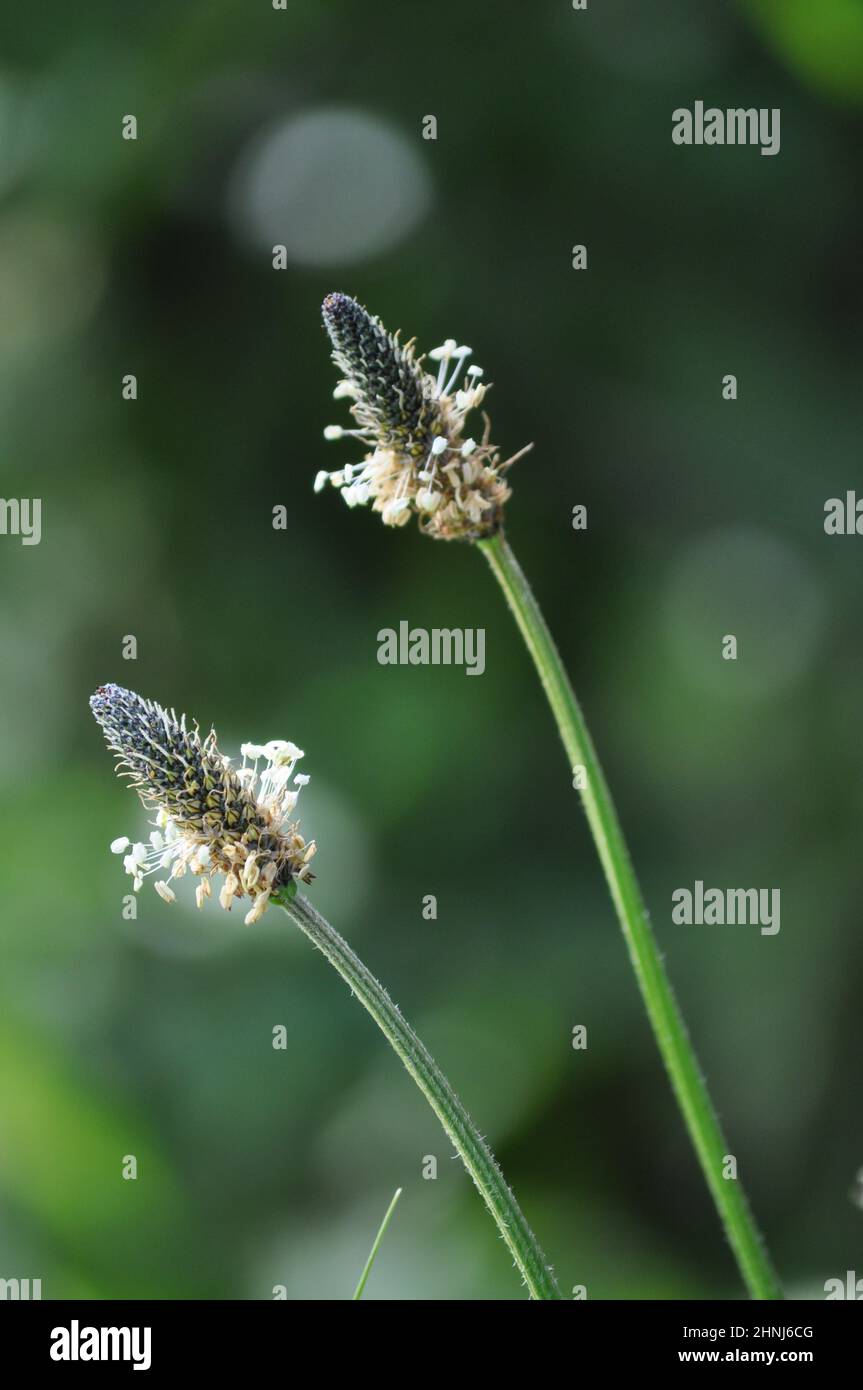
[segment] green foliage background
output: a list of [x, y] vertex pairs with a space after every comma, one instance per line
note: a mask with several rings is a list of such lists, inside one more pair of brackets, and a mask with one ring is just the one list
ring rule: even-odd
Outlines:
[[[449, 334], [471, 343], [491, 379], [495, 434], [507, 451], [537, 441], [515, 475], [508, 531], [546, 609], [595, 730], [670, 969], [750, 1195], [791, 1293], [819, 1298], [826, 1278], [860, 1266], [863, 1215], [849, 1194], [863, 1156], [860, 1116], [861, 540], [824, 537], [823, 502], [860, 484], [862, 7], [853, 0], [746, 4], [547, 3], [253, 3], [90, 0], [78, 8], [5, 6], [0, 21], [0, 417], [3, 496], [43, 498], [42, 544], [0, 538], [0, 843], [4, 862], [0, 987], [0, 1277], [43, 1278], [43, 1295], [269, 1298], [278, 1283], [294, 1298], [349, 1297], [392, 1189], [406, 1189], [366, 1297], [519, 1298], [505, 1252], [424, 1103], [339, 980], [276, 911], [257, 927], [142, 892], [136, 924], [120, 919], [126, 882], [107, 842], [144, 825], [135, 801], [115, 780], [86, 703], [95, 684], [115, 679], [218, 727], [223, 745], [288, 736], [307, 750], [303, 826], [321, 842], [313, 896], [402, 1004], [487, 1134], [566, 1288], [583, 1282], [592, 1298], [739, 1296], [740, 1286], [665, 1083], [577, 801], [534, 675], [479, 555], [397, 532], [310, 489], [316, 471], [351, 455], [322, 440], [323, 424], [342, 418], [317, 309], [326, 290], [344, 288], [428, 349]], [[330, 107], [372, 114], [394, 132], [425, 178], [429, 204], [387, 248], [278, 272], [227, 211], [237, 161], [274, 124]], [[405, 618], [415, 625], [486, 627], [487, 674], [377, 666], [377, 630]], [[782, 152], [673, 147], [671, 110], [695, 102], [781, 108]], [[782, 932], [672, 926], [671, 891], [694, 883], [781, 888]], [[351, 193], [333, 181], [333, 215], [351, 224]], [[737, 665], [718, 659], [726, 631], [741, 644]], [[119, 139], [125, 112], [139, 116], [138, 143]], [[574, 242], [589, 246], [589, 271], [569, 268]], [[120, 399], [123, 373], [138, 374], [139, 400]], [[571, 531], [573, 504], [588, 506], [589, 531]], [[573, 1024], [588, 1025], [588, 1052], [571, 1050]], [[737, 403], [720, 399], [726, 371], [740, 380]], [[138, 662], [121, 661], [121, 638], [138, 636]], [[437, 142], [419, 138], [425, 113], [439, 117]], [[121, 1159], [138, 1156], [138, 1182], [121, 1181]], [[438, 1156], [438, 1181], [422, 1181], [422, 1156]], [[288, 531], [271, 529], [274, 505], [288, 506]], [[439, 898], [436, 923], [420, 914], [427, 893]], [[272, 1050], [274, 1025], [287, 1026], [288, 1050]]]

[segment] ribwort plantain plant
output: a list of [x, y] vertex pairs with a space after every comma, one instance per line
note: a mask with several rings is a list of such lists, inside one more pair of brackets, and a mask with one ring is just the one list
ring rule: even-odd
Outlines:
[[[138, 793], [144, 805], [157, 812], [148, 844], [121, 837], [111, 843], [112, 852], [124, 854], [124, 867], [137, 893], [145, 877], [159, 869], [170, 870], [168, 878], [177, 880], [188, 871], [199, 879], [195, 897], [201, 909], [215, 874], [224, 878], [219, 905], [229, 911], [235, 899], [248, 896], [253, 903], [245, 919], [248, 926], [261, 919], [273, 893], [294, 882], [308, 882], [312, 878], [309, 863], [316, 850], [315, 841], [307, 844], [290, 818], [308, 776], [293, 771], [304, 753], [289, 741], [275, 740], [265, 745], [243, 744], [243, 765], [236, 769], [219, 751], [213, 729], [202, 739], [197, 724], [187, 728], [186, 719], [118, 685], [101, 686], [91, 698], [91, 708], [116, 759], [116, 770]], [[154, 889], [169, 903], [175, 896], [168, 880], [155, 880]], [[258, 762], [265, 759], [264, 771], [258, 776]]]
[[136, 790], [144, 806], [156, 813], [148, 844], [122, 837], [111, 843], [112, 852], [124, 855], [124, 866], [138, 892], [146, 876], [161, 869], [168, 876], [153, 883], [158, 894], [169, 903], [176, 899], [171, 884], [189, 873], [197, 879], [196, 900], [200, 909], [211, 894], [211, 880], [221, 878], [220, 905], [229, 912], [235, 901], [249, 897], [252, 905], [244, 918], [247, 925], [256, 924], [271, 903], [280, 906], [337, 971], [370, 1014], [435, 1112], [491, 1213], [533, 1299], [561, 1299], [554, 1275], [491, 1151], [438, 1065], [382, 986], [347, 943], [298, 890], [312, 878], [309, 866], [316, 842], [306, 842], [292, 817], [300, 791], [310, 778], [294, 769], [303, 752], [287, 740], [242, 745], [243, 765], [237, 768], [219, 749], [213, 729], [202, 739], [198, 726], [133, 692], [112, 683], [99, 688], [91, 698], [91, 709], [117, 762], [117, 771]]
[[468, 434], [468, 416], [483, 403], [486, 391], [480, 368], [466, 365], [472, 351], [451, 339], [428, 354], [438, 373], [428, 372], [412, 341], [404, 346], [355, 300], [338, 292], [326, 297], [322, 311], [334, 362], [343, 376], [333, 395], [350, 399], [356, 428], [326, 427], [326, 439], [352, 438], [366, 451], [362, 460], [316, 476], [316, 491], [331, 483], [351, 507], [370, 504], [386, 526], [403, 526], [415, 515], [421, 531], [436, 539], [463, 540], [476, 544], [487, 560], [514, 617], [548, 699], [570, 766], [584, 768], [582, 802], [654, 1035], [696, 1153], [747, 1288], [755, 1299], [781, 1299], [782, 1293], [740, 1182], [722, 1175], [728, 1148], [655, 939], [612, 797], [575, 693], [533, 592], [503, 533], [503, 509], [511, 494], [507, 471], [526, 449], [502, 461], [486, 414], [480, 442]]
[[493, 533], [500, 524], [503, 506], [511, 493], [506, 481], [507, 470], [526, 450], [502, 462], [499, 451], [491, 442], [488, 418], [480, 442], [464, 433], [468, 416], [482, 402], [486, 391], [481, 368], [466, 365], [471, 350], [450, 340], [428, 355], [439, 364], [436, 378], [424, 371], [411, 343], [403, 346], [348, 296], [331, 293], [323, 303], [324, 321], [331, 340], [333, 360], [344, 375], [333, 394], [350, 398], [357, 428], [346, 430], [336, 424], [325, 428], [326, 439], [356, 438], [369, 450], [362, 464], [318, 473], [314, 487], [319, 491], [328, 481], [340, 490], [348, 506], [371, 504], [387, 525], [402, 526], [417, 514], [421, 529], [434, 538], [476, 540]]

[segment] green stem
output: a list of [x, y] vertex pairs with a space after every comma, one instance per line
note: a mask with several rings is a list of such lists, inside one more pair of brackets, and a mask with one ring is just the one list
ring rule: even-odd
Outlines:
[[371, 1270], [392, 1215], [402, 1193], [402, 1188], [397, 1188], [391, 1200], [380, 1226], [353, 1295], [353, 1301], [360, 1301]]
[[442, 1072], [387, 993], [345, 941], [305, 897], [289, 888], [274, 896], [295, 923], [332, 964], [370, 1014], [430, 1104], [472, 1178], [497, 1225], [533, 1299], [561, 1299], [561, 1295], [541, 1249], [493, 1155]]
[[506, 597], [537, 670], [550, 705], [572, 769], [584, 768], [583, 803], [653, 1031], [710, 1191], [715, 1202], [742, 1275], [753, 1298], [778, 1299], [783, 1296], [739, 1180], [723, 1178], [724, 1161], [729, 1152], [653, 934], [616, 811], [586, 724], [559, 654], [527, 580], [502, 533], [478, 543]]

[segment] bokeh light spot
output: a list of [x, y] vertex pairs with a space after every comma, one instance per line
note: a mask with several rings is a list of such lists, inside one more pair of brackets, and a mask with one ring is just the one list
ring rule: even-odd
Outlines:
[[406, 138], [388, 123], [359, 109], [320, 108], [280, 121], [259, 132], [241, 154], [229, 186], [229, 216], [242, 239], [256, 246], [285, 245], [289, 260], [299, 265], [322, 266], [353, 263], [392, 248], [414, 228], [430, 203], [430, 182], [419, 155]]

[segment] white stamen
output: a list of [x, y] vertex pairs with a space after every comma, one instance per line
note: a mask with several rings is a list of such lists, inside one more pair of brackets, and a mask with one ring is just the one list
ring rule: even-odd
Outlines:
[[353, 483], [347, 488], [342, 490], [342, 496], [346, 503], [351, 508], [360, 505], [365, 505], [368, 501], [370, 494], [370, 489], [368, 483], [363, 481], [358, 481]]
[[253, 907], [246, 915], [244, 919], [245, 925], [253, 925], [261, 918], [268, 905], [270, 894], [268, 890], [259, 894], [256, 898]]
[[442, 345], [431, 350], [428, 355], [431, 360], [438, 361], [447, 361], [452, 357], [456, 350], [456, 340], [449, 338]]
[[390, 501], [385, 504], [381, 512], [382, 520], [386, 523], [390, 519], [403, 513], [408, 509], [410, 504], [408, 498], [398, 498]]
[[435, 511], [440, 504], [442, 497], [441, 493], [430, 488], [419, 490], [416, 495], [416, 502], [421, 511], [428, 513]]
[[294, 742], [287, 740], [270, 740], [263, 748], [264, 755], [276, 766], [284, 766], [305, 756], [303, 751]]

